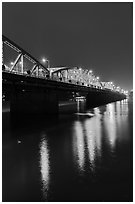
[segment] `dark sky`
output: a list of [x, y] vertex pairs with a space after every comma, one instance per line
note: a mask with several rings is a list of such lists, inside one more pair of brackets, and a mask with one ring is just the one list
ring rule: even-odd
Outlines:
[[85, 3], [77, 2], [60, 3], [46, 2], [38, 3], [34, 2], [30, 3], [22, 2], [24, 3], [5, 3], [2, 4], [2, 23], [3, 21], [2, 29], [2, 33], [7, 37], [19, 45], [39, 61], [43, 55], [50, 60], [52, 66], [82, 66], [83, 68], [92, 69], [96, 75], [100, 77], [101, 81], [111, 81], [125, 89], [131, 90], [133, 81], [132, 77], [133, 73], [133, 46], [132, 3], [93, 3], [89, 2]]

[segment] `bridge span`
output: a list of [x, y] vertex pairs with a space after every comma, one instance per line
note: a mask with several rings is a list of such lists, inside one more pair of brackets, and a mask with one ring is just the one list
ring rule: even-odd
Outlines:
[[75, 101], [79, 97], [84, 97], [88, 106], [91, 107], [97, 106], [119, 100], [125, 99], [126, 97], [124, 90], [119, 87], [115, 87], [111, 82], [102, 83], [99, 78], [94, 75], [91, 70], [85, 70], [81, 68], [77, 67], [66, 67], [56, 68], [46, 67], [17, 45], [13, 42], [4, 36], [3, 37], [3, 54], [2, 77], [2, 83], [3, 101], [9, 101], [10, 109], [11, 113], [16, 114], [59, 114], [59, 104], [65, 101]]

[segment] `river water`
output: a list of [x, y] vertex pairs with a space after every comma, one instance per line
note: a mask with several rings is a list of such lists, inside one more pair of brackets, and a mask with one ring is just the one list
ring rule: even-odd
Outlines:
[[[3, 113], [3, 126], [2, 163], [2, 200], [5, 201], [63, 201], [116, 201], [132, 201], [133, 197], [132, 193], [133, 189], [133, 130], [133, 107], [127, 100], [123, 100], [103, 106], [87, 110], [91, 115], [68, 114], [66, 115], [62, 114], [57, 118], [40, 119], [22, 120], [19, 125], [16, 120], [16, 126], [12, 124], [9, 117], [9, 113]], [[79, 107], [84, 107], [83, 101], [78, 104], [77, 112], [82, 111]], [[82, 108], [85, 113], [87, 111]]]

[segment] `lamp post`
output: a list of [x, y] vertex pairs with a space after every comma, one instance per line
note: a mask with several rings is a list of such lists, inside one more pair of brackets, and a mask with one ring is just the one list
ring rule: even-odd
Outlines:
[[45, 59], [47, 58], [42, 58], [42, 63], [45, 64], [47, 63], [47, 68], [50, 68], [50, 64], [49, 60]]

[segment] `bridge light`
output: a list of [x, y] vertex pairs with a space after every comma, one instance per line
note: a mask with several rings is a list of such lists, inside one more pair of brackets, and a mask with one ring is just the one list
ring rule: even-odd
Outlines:
[[42, 58], [42, 62], [45, 63], [48, 61], [46, 58]]
[[11, 65], [15, 64], [13, 63], [15, 62], [10, 62]]
[[47, 62], [47, 68], [50, 68], [50, 63], [48, 59], [44, 58], [41, 59], [43, 60], [41, 60], [43, 64], [46, 64]]

